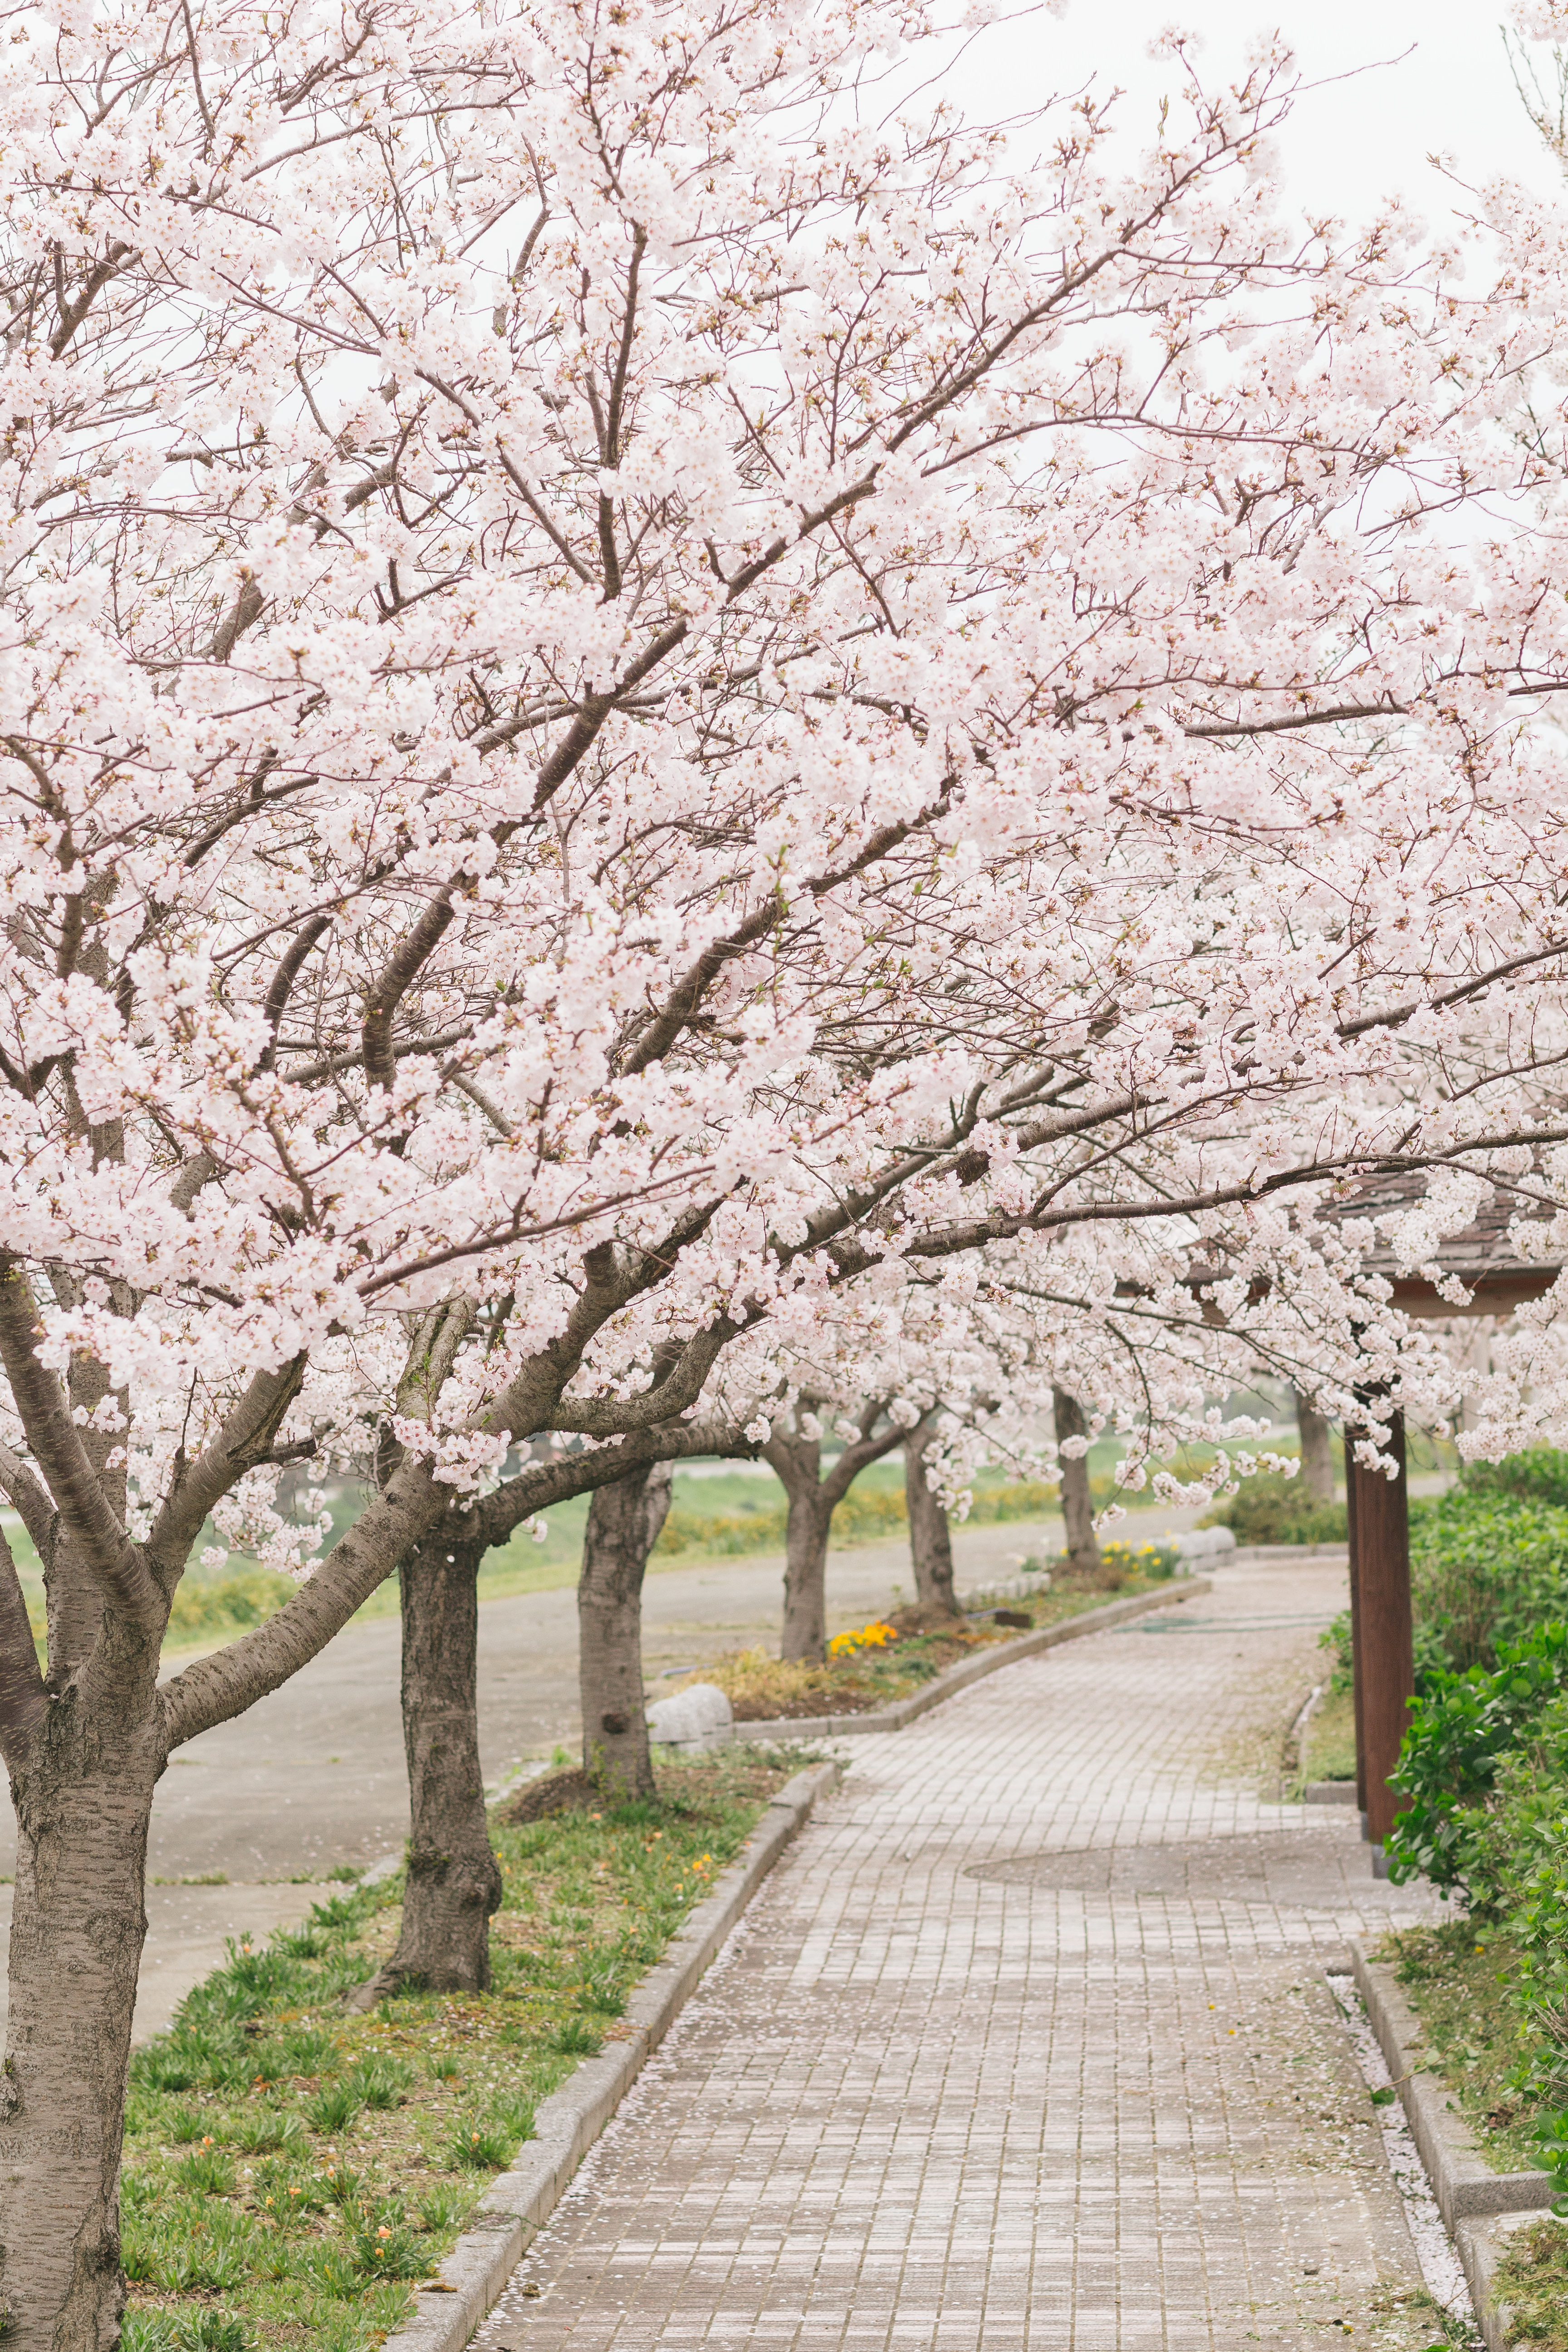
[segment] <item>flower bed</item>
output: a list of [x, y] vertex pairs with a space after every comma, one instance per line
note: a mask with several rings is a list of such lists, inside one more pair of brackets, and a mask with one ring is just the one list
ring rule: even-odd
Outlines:
[[1150, 1590], [1169, 1578], [1116, 1569], [1106, 1578], [1056, 1582], [1049, 1590], [1005, 1605], [1003, 1624], [991, 1612], [957, 1621], [925, 1617], [913, 1609], [833, 1638], [826, 1663], [780, 1661], [760, 1647], [730, 1654], [694, 1670], [686, 1682], [713, 1684], [727, 1694], [737, 1722], [758, 1723], [869, 1712], [909, 1696], [951, 1665], [984, 1649], [1103, 1604], [1112, 1593], [1132, 1595]]

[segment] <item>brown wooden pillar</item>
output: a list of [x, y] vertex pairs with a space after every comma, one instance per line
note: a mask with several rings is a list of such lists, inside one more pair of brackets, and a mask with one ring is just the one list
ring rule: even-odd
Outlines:
[[1354, 1431], [1347, 1423], [1343, 1434], [1352, 1664], [1353, 1724], [1356, 1764], [1357, 1801], [1363, 1835], [1366, 1828], [1366, 1791], [1365, 1752], [1363, 1725], [1362, 1646], [1360, 1633], [1358, 1558], [1355, 1508], [1357, 1486], [1356, 1467], [1353, 1459]]
[[1402, 1415], [1394, 1414], [1387, 1449], [1399, 1464], [1395, 1480], [1356, 1465], [1348, 1433], [1346, 1452], [1359, 1797], [1366, 1838], [1382, 1845], [1401, 1805], [1391, 1782], [1406, 1724], [1408, 1702], [1414, 1692], [1413, 1629], [1410, 1582], [1405, 1431]]

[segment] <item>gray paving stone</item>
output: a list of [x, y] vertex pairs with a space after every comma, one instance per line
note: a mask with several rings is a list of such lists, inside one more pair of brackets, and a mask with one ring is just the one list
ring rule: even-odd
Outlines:
[[844, 1741], [854, 1769], [785, 1859], [582, 2172], [476, 2342], [487, 2352], [725, 2352], [742, 2346], [817, 2352], [1209, 2352], [1253, 2343], [1297, 2352], [1348, 2340], [1404, 2352], [1432, 2343], [1436, 2328], [1368, 2102], [1321, 1979], [1349, 1936], [1421, 1911], [1421, 1897], [1373, 1879], [1352, 1811], [1279, 1805], [1257, 1771], [1318, 1666], [1315, 1631], [1342, 1602], [1343, 1568], [1318, 1562], [1223, 1567], [1199, 1622], [1114, 1631], [1008, 1668], [893, 1738]]

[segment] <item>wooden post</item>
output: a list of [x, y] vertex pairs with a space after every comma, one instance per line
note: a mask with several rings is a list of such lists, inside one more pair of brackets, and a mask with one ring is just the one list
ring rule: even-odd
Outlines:
[[1363, 1650], [1360, 1633], [1358, 1557], [1355, 1507], [1357, 1477], [1353, 1455], [1354, 1432], [1347, 1423], [1343, 1433], [1346, 1486], [1346, 1501], [1352, 1662], [1353, 1726], [1356, 1763], [1357, 1800], [1363, 1837], [1366, 1831], [1366, 1790], [1365, 1752], [1363, 1725]]
[[1401, 1806], [1391, 1785], [1407, 1719], [1407, 1704], [1414, 1692], [1413, 1631], [1410, 1583], [1405, 1432], [1402, 1414], [1394, 1415], [1388, 1448], [1399, 1465], [1395, 1480], [1356, 1465], [1347, 1438], [1347, 1491], [1352, 1566], [1352, 1627], [1355, 1658], [1358, 1787], [1366, 1838], [1382, 1846]]

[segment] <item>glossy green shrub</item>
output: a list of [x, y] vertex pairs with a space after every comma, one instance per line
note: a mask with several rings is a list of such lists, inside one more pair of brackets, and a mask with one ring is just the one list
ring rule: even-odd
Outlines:
[[1463, 1475], [1463, 1487], [1468, 1492], [1498, 1494], [1568, 1508], [1568, 1452], [1542, 1445], [1520, 1452], [1494, 1464], [1479, 1462], [1467, 1465]]
[[1548, 1707], [1568, 1685], [1568, 1624], [1558, 1622], [1540, 1627], [1523, 1641], [1508, 1646], [1496, 1671], [1473, 1666], [1462, 1674], [1436, 1673], [1412, 1704], [1410, 1723], [1400, 1751], [1396, 1780], [1409, 1800], [1385, 1845], [1392, 1876], [1401, 1882], [1423, 1874], [1439, 1887], [1463, 1887], [1473, 1905], [1494, 1908], [1509, 1873], [1493, 1823], [1480, 1811], [1480, 1801], [1493, 1790], [1504, 1756], [1531, 1738]]

